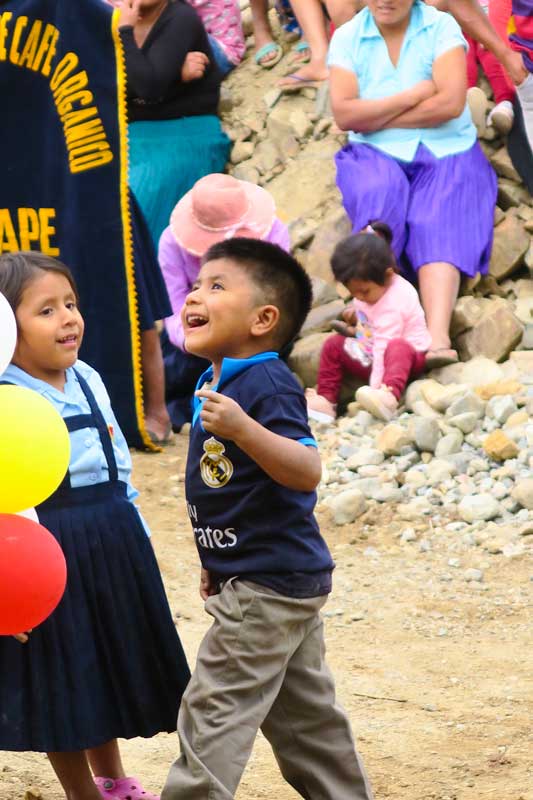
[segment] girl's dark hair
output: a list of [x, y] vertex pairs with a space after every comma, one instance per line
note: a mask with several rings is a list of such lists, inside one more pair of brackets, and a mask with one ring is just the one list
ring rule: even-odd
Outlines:
[[385, 285], [387, 278], [386, 273], [389, 268], [397, 271], [395, 258], [390, 246], [392, 241], [392, 232], [389, 226], [384, 222], [378, 220], [370, 223], [370, 227], [374, 233], [367, 231], [350, 236], [338, 243], [331, 258], [331, 267], [336, 280], [344, 284], [354, 279], [364, 281], [370, 281], [381, 286]]
[[24, 290], [32, 281], [39, 277], [39, 272], [51, 271], [61, 274], [67, 279], [71, 286], [77, 302], [79, 302], [78, 290], [73, 275], [68, 267], [56, 259], [39, 252], [20, 252], [0, 256], [0, 291], [6, 298], [14, 313], [20, 304]]

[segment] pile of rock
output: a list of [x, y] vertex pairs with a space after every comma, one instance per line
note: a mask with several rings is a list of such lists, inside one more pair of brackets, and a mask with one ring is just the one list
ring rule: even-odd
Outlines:
[[[319, 493], [322, 506], [330, 508], [335, 524], [351, 523], [374, 506], [386, 503], [399, 503], [400, 515], [408, 509], [408, 519], [432, 518], [435, 525], [460, 530], [470, 527], [477, 534], [472, 544], [480, 544], [490, 552], [505, 552], [510, 555], [523, 552], [533, 531], [531, 512], [533, 508], [533, 423], [530, 418], [533, 410], [533, 375], [528, 371], [520, 373], [520, 365], [511, 360], [508, 370], [484, 358], [477, 358], [467, 364], [447, 368], [448, 376], [463, 370], [462, 381], [441, 383], [431, 378], [417, 381], [410, 385], [398, 417], [386, 425], [352, 403], [347, 414], [331, 426], [315, 425], [315, 432], [323, 455], [324, 471]], [[493, 378], [490, 383], [481, 382], [483, 374]]]

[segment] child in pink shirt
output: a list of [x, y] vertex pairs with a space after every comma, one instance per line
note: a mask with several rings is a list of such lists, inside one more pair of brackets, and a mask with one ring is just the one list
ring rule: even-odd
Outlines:
[[208, 35], [216, 61], [224, 75], [241, 62], [246, 48], [244, 35], [242, 27], [240, 6], [238, 0], [186, 0], [195, 9], [201, 18]]
[[368, 381], [370, 385], [361, 387], [356, 394], [356, 399], [361, 406], [380, 419], [389, 420], [397, 409], [399, 399], [409, 379], [421, 374], [425, 365], [425, 353], [430, 347], [431, 339], [417, 293], [413, 286], [396, 272], [396, 264], [390, 245], [392, 234], [386, 223], [374, 222], [365, 232], [348, 237], [337, 245], [332, 258], [332, 268], [335, 278], [346, 286], [353, 298], [343, 313], [344, 322], [334, 327], [344, 331], [327, 339], [321, 354], [317, 390], [307, 390], [306, 395], [310, 417], [334, 419], [343, 376], [347, 373]]

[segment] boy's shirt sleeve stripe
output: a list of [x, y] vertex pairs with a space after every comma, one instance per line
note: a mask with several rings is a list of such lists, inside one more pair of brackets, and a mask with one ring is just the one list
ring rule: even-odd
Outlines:
[[299, 438], [298, 442], [304, 445], [313, 447], [318, 448], [318, 445], [315, 439], [309, 437], [305, 437], [300, 439]]
[[313, 446], [317, 446], [309, 426], [307, 415], [307, 408], [303, 394], [290, 393], [271, 395], [260, 400], [250, 411], [250, 416], [272, 432], [292, 440]]

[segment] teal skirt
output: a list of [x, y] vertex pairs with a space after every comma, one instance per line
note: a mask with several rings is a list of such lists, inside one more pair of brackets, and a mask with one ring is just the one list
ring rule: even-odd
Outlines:
[[171, 212], [178, 201], [199, 179], [211, 173], [223, 171], [229, 156], [230, 141], [222, 129], [218, 117], [209, 115], [188, 117], [174, 120], [132, 122], [129, 126], [129, 175], [130, 185], [143, 212], [156, 248], [161, 234], [168, 225]]

